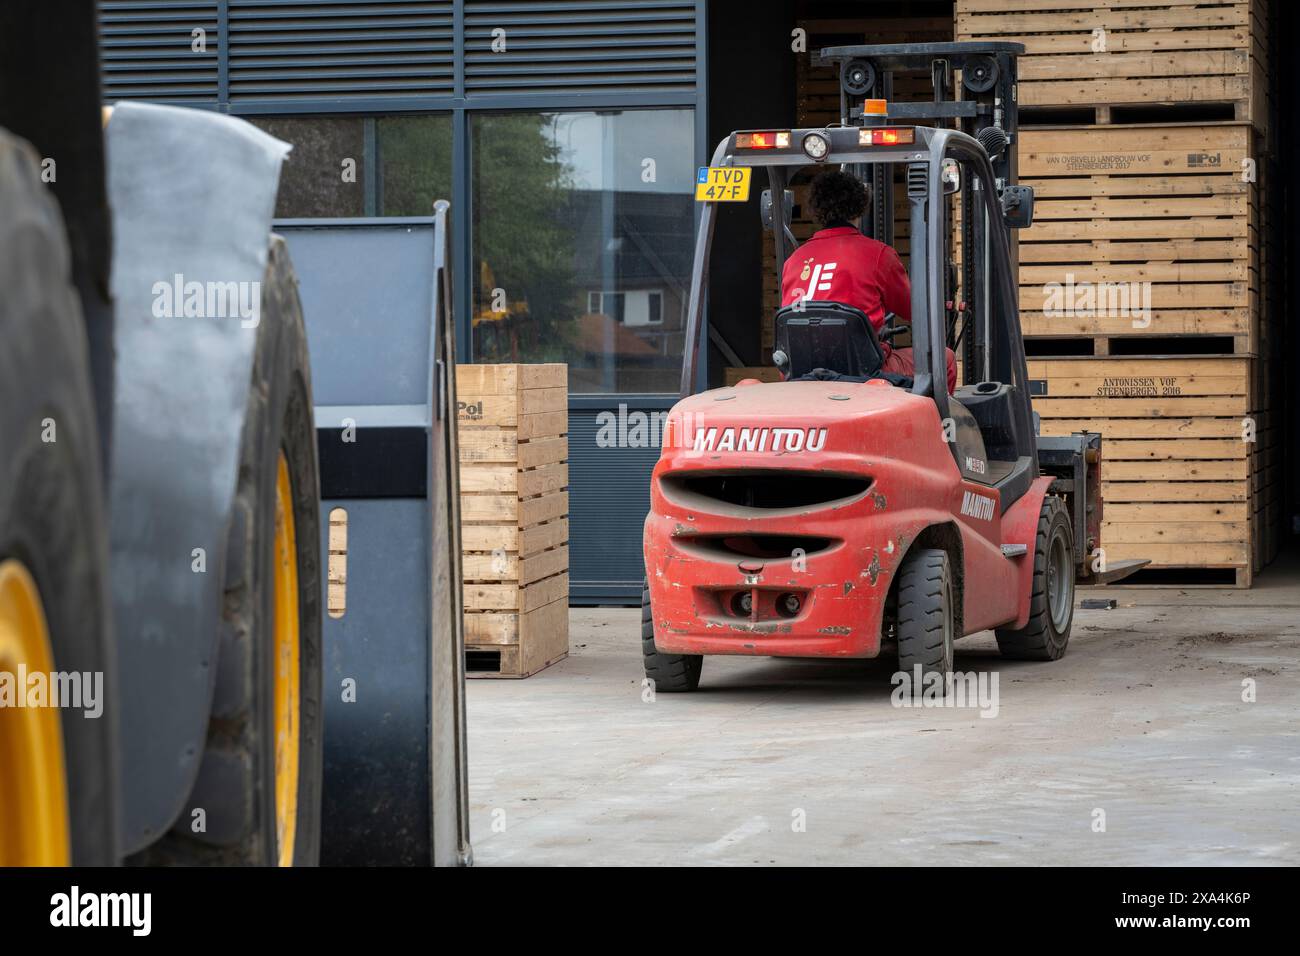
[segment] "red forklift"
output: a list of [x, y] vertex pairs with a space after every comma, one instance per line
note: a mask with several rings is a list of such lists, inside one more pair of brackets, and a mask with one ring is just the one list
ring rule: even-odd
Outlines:
[[[872, 658], [896, 643], [899, 670], [949, 688], [956, 639], [992, 628], [1003, 657], [1052, 661], [1064, 655], [1070, 637], [1076, 582], [1101, 583], [1122, 578], [1147, 562], [1106, 565], [1099, 551], [1101, 435], [1091, 431], [1051, 439], [1038, 434], [1019, 323], [1015, 230], [1032, 224], [1033, 190], [1016, 182], [1016, 57], [1024, 48], [1014, 43], [939, 43], [823, 48], [817, 59], [840, 70], [840, 123], [825, 128], [736, 131], [721, 142], [698, 180], [697, 198], [704, 202], [694, 259], [681, 395], [667, 420], [644, 530], [643, 654], [646, 675], [661, 692], [696, 690], [705, 654], [814, 658]], [[763, 170], [768, 188], [760, 196], [762, 225], [772, 232], [777, 278], [794, 249], [791, 179], [803, 169], [841, 167], [871, 186], [875, 200], [862, 232], [892, 245], [895, 189], [907, 202], [912, 325], [874, 328], [864, 313], [845, 304], [808, 298], [776, 312], [774, 361], [781, 381], [744, 380], [731, 387], [701, 391], [700, 354], [713, 234], [720, 208], [747, 209], [749, 179]], [[895, 73], [920, 70], [932, 78], [934, 101], [897, 104], [890, 99]], [[916, 371], [908, 377], [883, 372], [884, 342], [908, 333]], [[961, 382], [952, 395], [946, 388], [945, 346], [960, 355]]]

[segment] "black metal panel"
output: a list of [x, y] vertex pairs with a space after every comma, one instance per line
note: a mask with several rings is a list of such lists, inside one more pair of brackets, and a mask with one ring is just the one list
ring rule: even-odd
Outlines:
[[[215, 105], [219, 99], [219, 59], [218, 0], [196, 0], [192, 2], [162, 2], [158, 0], [100, 0], [101, 60], [104, 99], [109, 102], [119, 99], [139, 99], [187, 105]], [[198, 38], [202, 41], [200, 50], [195, 50]]]
[[427, 494], [426, 458], [428, 454], [428, 435], [425, 427], [383, 427], [358, 429], [354, 441], [344, 441], [341, 428], [318, 427], [321, 499], [422, 498]]
[[696, 3], [666, 0], [614, 3], [603, 0], [535, 0], [531, 2], [493, 2], [489, 0], [465, 0], [465, 89], [467, 94], [501, 93], [538, 95], [603, 91], [694, 91], [696, 84]]
[[270, 99], [280, 101], [449, 95], [453, 90], [452, 0], [349, 0], [327, 3], [305, 3], [282, 0], [229, 0], [229, 76], [231, 105]]
[[[648, 419], [666, 410], [662, 405], [655, 409], [631, 402], [624, 406], [624, 434], [634, 441], [622, 443], [625, 447], [600, 447], [596, 441], [602, 422], [600, 408], [572, 408], [569, 417], [570, 532], [569, 539], [571, 604], [640, 604], [644, 571], [642, 544], [644, 519], [649, 509], [650, 475], [661, 451], [657, 441], [645, 447], [626, 447], [640, 442], [636, 427], [640, 419], [631, 416], [644, 415]], [[607, 410], [619, 421], [619, 404], [616, 398]]]
[[342, 617], [324, 617], [325, 714], [321, 865], [427, 865], [431, 862], [430, 681], [430, 628], [426, 603], [430, 577], [427, 502], [418, 499], [342, 500], [322, 501], [322, 527], [328, 527], [330, 510], [343, 507], [347, 515], [348, 537], [347, 609]]

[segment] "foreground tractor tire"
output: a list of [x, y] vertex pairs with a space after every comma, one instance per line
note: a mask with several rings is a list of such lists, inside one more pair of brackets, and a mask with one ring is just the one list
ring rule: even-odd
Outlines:
[[[173, 829], [157, 844], [145, 850], [138, 862], [176, 864], [315, 865], [319, 860], [323, 714], [322, 689], [322, 601], [318, 466], [306, 337], [293, 273], [283, 241], [275, 238], [269, 256], [226, 561], [224, 614], [213, 705], [204, 757], [193, 792]], [[202, 809], [206, 831], [194, 832], [197, 811]]]
[[655, 690], [670, 693], [695, 691], [698, 687], [702, 668], [702, 655], [663, 654], [657, 651], [654, 642], [654, 630], [648, 582], [643, 582], [642, 621], [642, 645], [645, 675], [653, 682]]
[[1002, 656], [1012, 659], [1047, 661], [1059, 659], [1065, 653], [1071, 631], [1074, 599], [1074, 571], [1072, 530], [1068, 512], [1060, 497], [1049, 496], [1044, 499], [1035, 537], [1029, 620], [1023, 629], [997, 629], [995, 633]]
[[[117, 862], [113, 682], [107, 583], [107, 535], [92, 388], [81, 307], [69, 279], [69, 251], [57, 203], [40, 180], [38, 159], [28, 146], [0, 130], [0, 454], [0, 674], [74, 672], [83, 676], [82, 701], [61, 709], [50, 707], [0, 707], [0, 865], [109, 865]], [[99, 682], [98, 717], [84, 695]]]
[[[938, 673], [946, 689], [948, 676], [953, 672], [956, 613], [953, 573], [947, 552], [941, 549], [919, 549], [909, 553], [903, 562], [898, 575], [897, 605], [898, 669], [914, 680], [919, 665], [922, 678]], [[925, 685], [914, 681], [912, 688], [913, 694], [920, 697]]]

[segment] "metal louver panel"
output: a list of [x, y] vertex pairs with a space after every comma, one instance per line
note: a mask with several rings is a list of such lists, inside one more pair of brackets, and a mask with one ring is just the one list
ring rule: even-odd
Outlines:
[[[467, 94], [544, 94], [598, 92], [694, 92], [696, 81], [696, 7], [694, 3], [645, 0], [636, 3], [611, 0], [508, 2], [465, 0], [465, 86]], [[505, 51], [493, 52], [494, 38], [505, 43]]]
[[385, 97], [450, 95], [453, 91], [453, 5], [451, 0], [319, 0], [309, 3], [286, 0], [229, 0], [230, 102], [235, 105], [261, 100], [317, 101]]
[[[137, 99], [190, 104], [215, 104], [218, 99], [218, 2], [145, 2], [141, 0], [100, 0], [101, 65], [104, 100]], [[203, 30], [204, 52], [193, 50], [196, 29]]]
[[[649, 510], [650, 476], [661, 452], [659, 447], [614, 449], [600, 447], [597, 438], [601, 425], [598, 408], [571, 409], [569, 416], [570, 534], [569, 539], [570, 559], [571, 603], [600, 603], [634, 605], [640, 604], [644, 565], [642, 541], [645, 518]], [[653, 414], [663, 408], [642, 406], [630, 398], [629, 408]], [[617, 409], [619, 398], [612, 398], [611, 404]]]

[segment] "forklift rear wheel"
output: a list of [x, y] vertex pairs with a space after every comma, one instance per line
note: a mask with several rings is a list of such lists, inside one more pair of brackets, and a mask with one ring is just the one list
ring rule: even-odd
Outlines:
[[897, 629], [899, 670], [913, 680], [912, 693], [919, 697], [924, 689], [922, 682], [914, 680], [918, 666], [923, 680], [930, 674], [939, 674], [946, 691], [948, 675], [953, 672], [956, 613], [952, 569], [947, 552], [941, 549], [920, 549], [907, 554], [899, 573], [897, 599]]
[[[142, 853], [139, 863], [312, 866], [319, 860], [323, 713], [322, 690], [322, 607], [318, 468], [306, 337], [293, 271], [282, 240], [276, 238], [269, 255], [227, 552], [224, 582], [225, 596], [215, 691], [204, 756], [195, 786], [177, 823], [162, 841]], [[198, 809], [204, 810], [205, 830], [195, 833], [193, 823]]]
[[[92, 683], [72, 706], [0, 707], [0, 865], [111, 865], [117, 863], [115, 749], [111, 633], [107, 591], [107, 533], [87, 341], [79, 301], [68, 279], [72, 267], [57, 200], [40, 179], [39, 158], [26, 144], [0, 130], [0, 304], [0, 379], [5, 395], [0, 407], [0, 673], [72, 673], [88, 675]], [[95, 715], [89, 697], [93, 688], [99, 692]]]
[[1073, 542], [1070, 518], [1064, 502], [1056, 495], [1044, 498], [1035, 538], [1029, 621], [1023, 629], [996, 629], [996, 638], [1002, 656], [1012, 659], [1047, 661], [1059, 659], [1066, 651], [1072, 623], [1074, 592]]
[[702, 667], [702, 655], [665, 654], [657, 651], [654, 641], [654, 629], [648, 582], [643, 582], [642, 621], [642, 645], [645, 675], [652, 681], [655, 690], [672, 693], [694, 691], [698, 688]]

